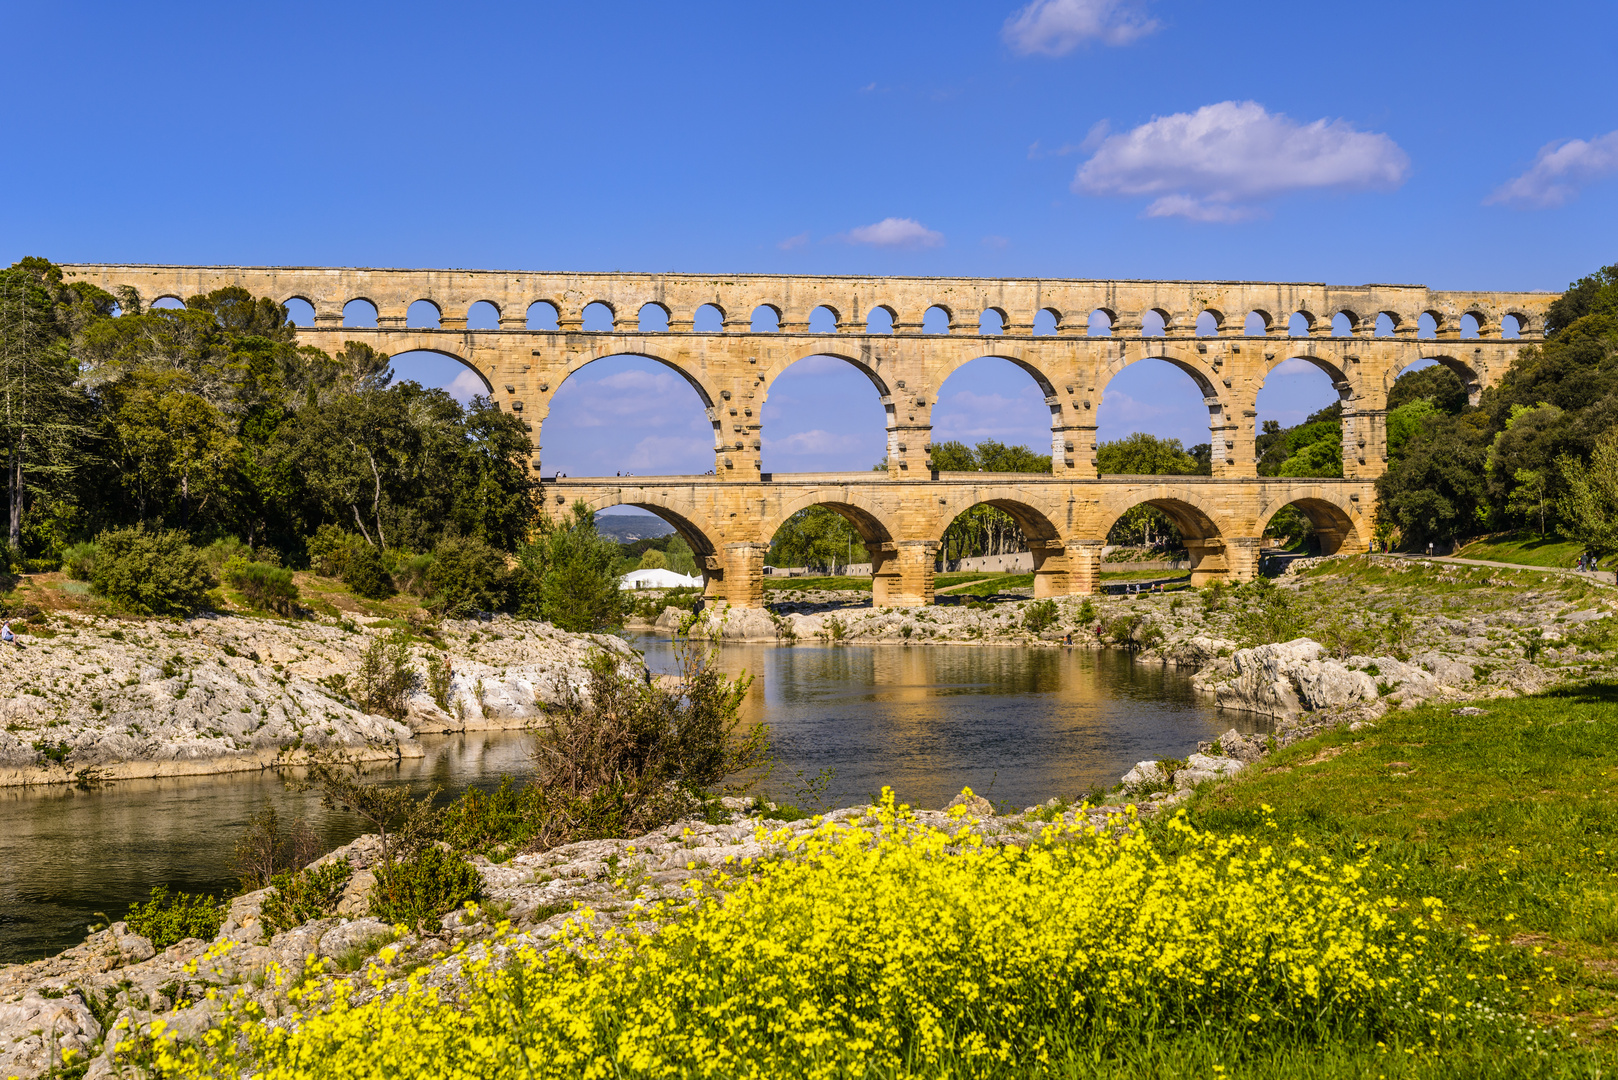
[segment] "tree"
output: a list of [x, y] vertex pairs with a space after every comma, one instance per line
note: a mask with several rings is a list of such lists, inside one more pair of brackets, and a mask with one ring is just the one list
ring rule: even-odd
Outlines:
[[1407, 543], [1423, 544], [1428, 541], [1454, 537], [1476, 530], [1483, 522], [1482, 512], [1487, 510], [1484, 476], [1487, 451], [1487, 418], [1478, 412], [1457, 417], [1436, 414], [1426, 419], [1419, 433], [1410, 439], [1399, 462], [1390, 462], [1390, 469], [1377, 481], [1379, 515], [1397, 525]]
[[9, 495], [8, 540], [12, 550], [21, 551], [25, 504], [30, 488], [37, 497], [47, 492], [42, 481], [59, 490], [67, 486], [90, 453], [89, 402], [76, 382], [78, 372], [69, 347], [71, 338], [80, 323], [111, 310], [112, 296], [89, 286], [64, 287], [60, 270], [43, 259], [26, 258], [0, 273], [0, 432], [8, 451], [5, 465]]
[[1545, 536], [1545, 515], [1547, 503], [1547, 486], [1545, 473], [1541, 470], [1517, 469], [1514, 474], [1515, 483], [1508, 501], [1508, 510], [1521, 518], [1530, 518], [1537, 515], [1540, 537]]
[[1565, 533], [1583, 544], [1586, 549], [1599, 558], [1618, 552], [1618, 428], [1614, 428], [1598, 441], [1588, 466], [1568, 455], [1563, 455], [1557, 463], [1565, 493], [1558, 502], [1558, 511]]
[[853, 562], [868, 562], [869, 556], [859, 534], [849, 520], [829, 507], [816, 505], [797, 512], [785, 521], [773, 537], [769, 559], [773, 565], [790, 566], [806, 566], [829, 572]]
[[1198, 461], [1185, 451], [1177, 438], [1162, 439], [1149, 434], [1136, 432], [1122, 439], [1098, 444], [1096, 452], [1099, 471], [1104, 474], [1160, 475], [1195, 475], [1200, 467]]
[[524, 560], [530, 573], [539, 575], [540, 615], [561, 629], [576, 632], [602, 631], [622, 625], [624, 602], [614, 571], [618, 556], [618, 545], [596, 533], [593, 514], [581, 500], [573, 505], [571, 519], [557, 526], [548, 536], [542, 566], [537, 559]]
[[668, 567], [668, 559], [665, 553], [654, 548], [649, 548], [642, 554], [639, 564], [639, 569], [664, 569]]

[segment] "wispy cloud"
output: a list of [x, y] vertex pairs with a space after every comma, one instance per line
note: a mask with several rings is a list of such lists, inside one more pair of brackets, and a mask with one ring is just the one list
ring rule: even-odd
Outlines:
[[1574, 197], [1582, 186], [1618, 172], [1618, 130], [1589, 140], [1573, 139], [1548, 144], [1540, 150], [1532, 167], [1498, 188], [1485, 202], [1491, 204], [1506, 204], [1537, 208], [1560, 206]]
[[781, 250], [791, 250], [806, 245], [810, 239], [810, 233], [806, 231], [784, 239], [778, 242], [777, 247]]
[[942, 233], [929, 229], [914, 219], [889, 217], [873, 224], [852, 228], [846, 235], [847, 242], [880, 247], [903, 248], [928, 248], [941, 246], [945, 239]]
[[1010, 242], [1007, 237], [991, 234], [983, 237], [981, 241], [982, 245], [988, 248], [995, 249], [1002, 249], [1007, 248]]
[[1272, 114], [1255, 102], [1225, 101], [1188, 112], [1156, 118], [1129, 131], [1102, 137], [1093, 156], [1079, 167], [1071, 188], [1077, 193], [1093, 195], [1157, 196], [1144, 212], [1147, 217], [1184, 217], [1196, 221], [1227, 222], [1244, 220], [1264, 212], [1253, 202], [1291, 191], [1329, 189], [1391, 189], [1402, 184], [1410, 168], [1407, 154], [1387, 135], [1360, 131], [1344, 121], [1320, 119], [1303, 125], [1282, 114]]
[[1061, 56], [1092, 40], [1115, 46], [1127, 44], [1155, 31], [1161, 24], [1146, 15], [1143, 4], [1135, 0], [1035, 0], [1007, 20], [1002, 31], [1003, 38], [1013, 51], [1025, 55], [1035, 54]]

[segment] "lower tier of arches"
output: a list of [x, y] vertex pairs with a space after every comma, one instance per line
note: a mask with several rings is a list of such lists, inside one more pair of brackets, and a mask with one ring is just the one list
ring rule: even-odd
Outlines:
[[1266, 527], [1284, 507], [1292, 506], [1307, 519], [1323, 554], [1365, 549], [1371, 538], [1375, 492], [1369, 481], [1296, 478], [1118, 477], [1079, 481], [1035, 474], [976, 474], [969, 479], [899, 482], [864, 474], [777, 476], [769, 481], [741, 483], [696, 477], [603, 481], [563, 479], [542, 484], [545, 511], [559, 517], [578, 501], [595, 511], [626, 504], [654, 513], [670, 523], [690, 545], [702, 567], [708, 595], [740, 607], [763, 607], [766, 557], [777, 530], [797, 512], [820, 505], [844, 517], [854, 529], [870, 558], [874, 605], [892, 607], [922, 606], [933, 603], [933, 579], [944, 533], [957, 516], [974, 506], [989, 505], [1010, 515], [1023, 535], [1032, 558], [1036, 598], [1091, 594], [1099, 590], [1103, 550], [1109, 530], [1131, 509], [1145, 505], [1160, 511], [1178, 530], [1190, 559], [1192, 585], [1255, 578]]

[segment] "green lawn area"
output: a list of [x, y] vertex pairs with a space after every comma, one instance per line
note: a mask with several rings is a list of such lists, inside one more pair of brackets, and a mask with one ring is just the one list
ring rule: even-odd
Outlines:
[[1410, 905], [1430, 896], [1443, 901], [1452, 927], [1475, 926], [1507, 942], [1506, 951], [1541, 974], [1522, 995], [1522, 1007], [1540, 1023], [1566, 1023], [1610, 1053], [1618, 1044], [1606, 1031], [1618, 1016], [1618, 683], [1599, 683], [1528, 698], [1479, 701], [1482, 715], [1458, 715], [1459, 701], [1391, 711], [1370, 730], [1330, 732], [1270, 756], [1250, 776], [1201, 794], [1189, 807], [1193, 822], [1216, 831], [1267, 830], [1270, 817], [1279, 843], [1299, 838], [1311, 849], [1339, 860], [1368, 857], [1376, 876], [1367, 886]]
[[1189, 571], [1157, 570], [1111, 571], [1103, 570], [1100, 576], [1103, 581], [1140, 581], [1155, 580], [1176, 581], [1189, 579]]
[[[1495, 561], [1534, 566], [1572, 569], [1583, 545], [1554, 536], [1543, 538], [1530, 534], [1505, 534], [1473, 542], [1454, 554], [1458, 557]], [[1612, 564], [1610, 558], [1605, 565]]]

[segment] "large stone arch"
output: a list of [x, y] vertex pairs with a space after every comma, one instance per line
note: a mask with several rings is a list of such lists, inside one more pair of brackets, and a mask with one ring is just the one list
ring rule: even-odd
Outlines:
[[[1256, 538], [1237, 537], [1225, 515], [1212, 499], [1195, 490], [1192, 485], [1149, 484], [1128, 486], [1103, 498], [1097, 508], [1093, 535], [1104, 539], [1122, 516], [1137, 505], [1149, 505], [1165, 513], [1181, 533], [1190, 562], [1192, 585], [1199, 586], [1217, 580], [1246, 579], [1252, 575], [1256, 562]], [[1240, 552], [1230, 552], [1228, 545], [1239, 538], [1245, 547]], [[1255, 551], [1244, 550], [1249, 542]]]
[[1070, 591], [1070, 566], [1066, 551], [1066, 538], [1061, 524], [1067, 504], [1064, 490], [1052, 488], [1048, 493], [1049, 504], [1043, 505], [1026, 490], [1012, 484], [968, 488], [949, 501], [941, 500], [933, 516], [931, 535], [941, 546], [944, 534], [959, 516], [976, 506], [985, 505], [998, 509], [1010, 516], [1026, 538], [1032, 562], [1036, 598], [1065, 595]]
[[[800, 361], [818, 356], [825, 356], [843, 361], [862, 373], [871, 381], [879, 397], [885, 401], [893, 395], [893, 389], [878, 369], [878, 363], [869, 361], [854, 350], [850, 349], [851, 340], [847, 337], [839, 338], [822, 338], [816, 345], [797, 346], [777, 364], [765, 371], [760, 393], [760, 401], [766, 399], [776, 380], [787, 370]], [[878, 341], [884, 340], [888, 335], [880, 335]], [[830, 347], [822, 348], [817, 345], [824, 344]]]
[[680, 363], [642, 347], [604, 347], [570, 357], [565, 371], [560, 373], [555, 383], [536, 396], [531, 419], [536, 447], [540, 446], [542, 425], [548, 417], [555, 396], [568, 379], [594, 362], [621, 356], [652, 360], [680, 375], [695, 390], [712, 431], [716, 463], [722, 460], [727, 446], [723, 439], [723, 425], [721, 411], [716, 403], [721, 397], [694, 372]]
[[1132, 354], [1124, 351], [1104, 365], [1097, 373], [1097, 396], [1093, 412], [1098, 421], [1110, 382], [1127, 367], [1145, 360], [1161, 360], [1184, 372], [1202, 394], [1204, 405], [1208, 408], [1211, 453], [1216, 476], [1223, 465], [1235, 464], [1235, 439], [1240, 438], [1240, 420], [1219, 375], [1199, 354], [1194, 358], [1171, 352], [1165, 347], [1158, 347], [1153, 351]]
[[437, 342], [431, 342], [426, 344], [397, 348], [389, 352], [390, 361], [397, 356], [407, 353], [421, 352], [432, 353], [455, 361], [476, 374], [485, 387], [485, 396], [494, 398], [495, 392], [493, 383], [488, 372], [476, 363]]
[[[829, 487], [812, 489], [784, 502], [761, 519], [756, 536], [758, 545], [767, 551], [779, 529], [795, 514], [814, 506], [823, 506], [848, 520], [859, 535], [871, 558], [873, 605], [878, 606], [913, 606], [931, 601], [932, 545], [903, 540], [894, 513], [877, 503], [845, 488]], [[925, 555], [924, 581], [920, 580], [918, 553]]]
[[1284, 491], [1263, 506], [1258, 515], [1255, 532], [1261, 537], [1275, 514], [1288, 505], [1295, 506], [1308, 518], [1320, 539], [1321, 555], [1331, 555], [1343, 550], [1363, 550], [1369, 539], [1362, 531], [1363, 514], [1352, 500], [1343, 499], [1339, 492], [1321, 485], [1302, 485]]
[[[662, 498], [643, 488], [601, 489], [583, 501], [593, 513], [615, 506], [633, 506], [651, 513], [670, 524], [691, 548], [704, 577], [706, 592], [717, 593], [722, 583], [724, 562], [717, 532], [695, 506], [675, 500]], [[571, 512], [571, 505], [564, 496], [560, 503], [555, 504], [555, 514], [560, 517]]]
[[1418, 356], [1390, 365], [1385, 372], [1385, 383], [1382, 389], [1384, 408], [1386, 399], [1398, 377], [1417, 363], [1433, 361], [1446, 367], [1458, 377], [1467, 391], [1469, 404], [1474, 405], [1479, 403], [1486, 373], [1464, 358], [1446, 353], [1434, 352], [1423, 349]]
[[[1269, 377], [1279, 366], [1293, 359], [1305, 361], [1328, 377], [1342, 410], [1340, 421], [1342, 472], [1344, 476], [1350, 475], [1350, 460], [1357, 460], [1363, 465], [1363, 448], [1371, 434], [1367, 421], [1366, 409], [1379, 407], [1367, 402], [1363, 389], [1347, 368], [1335, 359], [1312, 351], [1276, 350], [1275, 357], [1266, 356], [1262, 377], [1253, 391], [1252, 409], [1257, 424], [1258, 395], [1268, 384]], [[1260, 432], [1254, 431], [1255, 440]]]
[[830, 486], [813, 489], [781, 503], [759, 521], [755, 535], [757, 541], [767, 546], [771, 543], [776, 532], [794, 515], [813, 506], [823, 505], [849, 520], [870, 548], [871, 544], [892, 544], [900, 535], [898, 522], [892, 512], [878, 503], [846, 488]]

